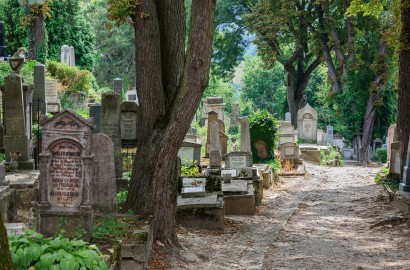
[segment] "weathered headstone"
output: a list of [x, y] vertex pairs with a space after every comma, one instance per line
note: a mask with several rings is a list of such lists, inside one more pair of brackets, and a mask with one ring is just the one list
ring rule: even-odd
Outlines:
[[94, 156], [94, 161], [93, 165], [94, 169], [92, 186], [93, 190], [93, 203], [94, 201], [93, 209], [99, 212], [111, 214], [117, 212], [117, 201], [116, 182], [114, 160], [114, 146], [111, 139], [107, 135], [100, 133], [92, 135], [92, 144], [91, 151]]
[[5, 175], [6, 177], [5, 166], [2, 164], [0, 164], [0, 186], [7, 186], [11, 183], [10, 182], [9, 180], [6, 180]]
[[31, 119], [27, 116], [27, 112], [26, 108], [27, 100], [25, 99], [23, 94], [22, 79], [20, 75], [13, 73], [5, 77], [5, 83], [3, 96], [4, 108], [4, 113], [6, 128], [6, 134], [4, 137], [4, 146], [7, 161], [10, 161], [10, 153], [15, 153], [19, 152], [20, 154], [19, 158], [17, 159], [19, 166], [18, 168], [22, 170], [27, 169], [34, 169], [34, 160], [29, 158], [29, 136], [26, 134], [30, 133], [30, 123]]
[[241, 125], [240, 134], [241, 138], [241, 142], [240, 149], [241, 147], [241, 152], [244, 152], [251, 153], [250, 134], [248, 117], [241, 117], [240, 119]]
[[327, 139], [328, 145], [329, 143], [332, 147], [334, 143], [334, 139], [333, 126], [329, 125], [328, 127], [327, 125], [327, 129], [326, 133], [327, 135]]
[[129, 102], [125, 101], [127, 102], [122, 102], [121, 107], [121, 135], [122, 143], [128, 145], [136, 145], [137, 133], [137, 117], [139, 109], [138, 105], [134, 102]]
[[49, 119], [42, 122], [43, 142], [42, 152], [40, 156], [40, 201], [38, 206], [39, 220], [38, 228], [40, 232], [47, 237], [56, 235], [60, 229], [64, 229], [67, 237], [81, 237], [88, 241], [91, 237], [92, 233], [93, 212], [92, 205], [93, 162], [94, 156], [91, 150], [92, 142], [92, 123], [78, 115], [73, 111], [67, 110]]
[[317, 132], [317, 144], [320, 145], [324, 145], [325, 143], [325, 136], [323, 131], [319, 129]]
[[406, 161], [405, 165], [403, 168], [403, 173], [402, 180], [399, 186], [399, 190], [409, 192], [410, 190], [410, 140], [408, 144], [408, 145]]
[[224, 121], [224, 113], [225, 103], [223, 103], [223, 98], [221, 97], [209, 97], [206, 99], [206, 103], [204, 100], [203, 114], [202, 117], [205, 118], [204, 124], [207, 125], [208, 125], [208, 120], [210, 120], [206, 117], [209, 112], [213, 111], [217, 113], [220, 120]]
[[36, 64], [34, 68], [34, 79], [33, 106], [33, 112], [35, 116], [37, 113], [37, 109], [39, 109], [42, 114], [46, 114], [46, 82], [45, 65], [41, 64]]
[[235, 103], [233, 104], [232, 105], [232, 109], [230, 121], [230, 129], [236, 129], [238, 127], [239, 119], [239, 104]]
[[292, 160], [298, 162], [299, 162], [300, 157], [300, 153], [299, 146], [295, 143], [287, 142], [289, 143], [284, 143], [281, 147], [281, 152], [280, 150], [282, 160]]
[[75, 51], [73, 46], [70, 46], [69, 49], [70, 49], [69, 62], [70, 60], [69, 65], [71, 66], [75, 66]]
[[210, 136], [209, 157], [209, 163], [211, 168], [220, 168], [222, 163], [222, 159], [221, 155], [219, 139], [219, 131], [218, 124], [215, 120], [210, 123]]
[[294, 143], [295, 141], [294, 129], [290, 121], [283, 121], [280, 123], [279, 130], [279, 146], [280, 146], [285, 143], [290, 142]]
[[311, 142], [317, 139], [317, 112], [308, 104], [306, 104], [303, 108], [298, 111], [297, 121], [298, 129], [298, 138], [299, 138], [308, 142]]
[[121, 102], [120, 97], [117, 93], [111, 92], [107, 93], [103, 93], [101, 99], [101, 118], [100, 125], [101, 133], [103, 133], [110, 137], [113, 142], [114, 146], [115, 168], [115, 172], [116, 178], [122, 178], [122, 152], [121, 129], [121, 108], [120, 110]]
[[46, 80], [45, 95], [45, 99], [47, 103], [47, 112], [54, 113], [60, 112], [60, 103], [58, 99], [57, 92], [58, 88], [56, 79], [52, 80]]
[[400, 148], [400, 142], [398, 141], [391, 143], [390, 159], [389, 164], [389, 173], [391, 174], [400, 175], [401, 173], [401, 167]]
[[199, 143], [191, 142], [187, 141], [183, 141], [180, 149], [179, 150], [178, 155], [180, 158], [183, 165], [195, 165], [200, 166], [201, 156], [201, 149], [202, 145]]
[[290, 112], [286, 112], [285, 115], [285, 121], [287, 121], [291, 122], [291, 113]]
[[[388, 160], [390, 160], [391, 144], [395, 141], [394, 139], [395, 133], [396, 135], [395, 129], [396, 131], [396, 124], [392, 125], [388, 128], [388, 135], [387, 150], [387, 154]], [[396, 140], [397, 142], [397, 139]]]
[[[206, 158], [209, 154], [210, 148], [211, 125], [210, 125], [213, 121], [217, 122], [218, 118], [218, 114], [216, 112], [212, 111], [208, 112], [208, 121], [207, 119], [208, 126], [207, 133], [206, 150]], [[218, 131], [219, 129], [219, 123], [218, 125]]]
[[375, 153], [377, 149], [382, 147], [383, 146], [383, 142], [380, 138], [376, 138], [373, 142], [373, 153]]
[[131, 101], [136, 103], [139, 104], [138, 95], [137, 96], [137, 91], [134, 86], [134, 88], [131, 89], [126, 92], [126, 101]]
[[332, 144], [340, 149], [343, 149], [344, 147], [344, 137], [342, 135], [338, 134], [337, 134], [335, 135], [334, 136], [334, 144]]
[[231, 169], [236, 169], [251, 168], [252, 166], [252, 155], [248, 152], [231, 152], [224, 156], [226, 167], [226, 168]]
[[61, 63], [63, 63], [67, 65], [70, 65], [70, 47], [67, 45], [63, 45], [61, 48]]
[[354, 149], [350, 148], [345, 148], [343, 149], [342, 150], [342, 155], [344, 160], [352, 160], [353, 158], [354, 153]]
[[114, 92], [120, 95], [121, 97], [121, 101], [122, 99], [122, 80], [119, 78], [115, 78], [113, 81], [113, 88]]
[[99, 104], [91, 104], [89, 108], [89, 113], [90, 117], [93, 117], [95, 126], [93, 129], [93, 133], [100, 133], [101, 112], [101, 105]]

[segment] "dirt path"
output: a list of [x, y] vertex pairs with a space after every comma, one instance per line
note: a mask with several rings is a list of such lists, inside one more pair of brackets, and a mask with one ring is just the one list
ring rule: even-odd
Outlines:
[[[215, 233], [204, 231], [196, 231], [180, 228], [179, 233], [180, 242], [185, 248], [179, 254], [166, 256], [170, 269], [410, 269], [410, 222], [403, 218], [407, 217], [392, 209], [381, 194], [381, 187], [374, 184], [373, 179], [379, 168], [366, 168], [349, 165], [337, 168], [323, 167], [307, 163], [309, 174], [306, 178], [284, 178], [281, 185], [266, 191], [264, 200], [256, 215], [251, 217], [227, 216], [226, 233]], [[390, 222], [371, 228], [375, 223], [396, 218], [394, 226]]]

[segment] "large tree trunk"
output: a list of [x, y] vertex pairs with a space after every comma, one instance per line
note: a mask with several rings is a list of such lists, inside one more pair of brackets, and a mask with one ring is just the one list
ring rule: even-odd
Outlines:
[[8, 244], [7, 233], [3, 223], [1, 211], [0, 214], [0, 265], [2, 270], [13, 270], [13, 267], [9, 248]]
[[204, 90], [208, 83], [212, 44], [213, 21], [215, 6], [215, 0], [193, 0], [191, 10], [190, 29], [187, 50], [185, 54], [185, 12], [183, 0], [143, 0], [136, 8], [133, 20], [136, 40], [136, 62], [137, 86], [139, 97], [140, 111], [137, 128], [138, 140], [136, 157], [134, 162], [133, 171], [125, 208], [134, 210], [137, 214], [153, 214], [155, 219], [154, 232], [154, 238], [171, 245], [177, 245], [176, 226], [176, 203], [178, 170], [176, 164], [178, 151], [198, 107]]
[[[44, 63], [45, 57], [46, 44], [44, 44], [45, 30], [45, 25], [43, 16], [41, 12], [38, 13], [39, 14], [36, 13], [33, 19], [32, 24], [30, 29], [29, 42], [28, 59], [32, 60], [36, 60]], [[41, 11], [41, 7], [40, 10]]]
[[398, 136], [401, 147], [400, 155], [401, 159], [401, 169], [405, 164], [408, 146], [410, 129], [410, 111], [409, 107], [410, 101], [410, 0], [401, 0], [401, 20], [402, 24], [401, 39], [401, 47], [399, 59], [399, 88], [398, 107], [397, 126]]

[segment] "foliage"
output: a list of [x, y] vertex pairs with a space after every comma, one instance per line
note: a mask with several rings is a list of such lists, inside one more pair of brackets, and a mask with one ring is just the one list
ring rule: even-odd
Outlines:
[[305, 140], [300, 138], [298, 138], [296, 142], [296, 144], [300, 145], [298, 144], [304, 144], [305, 142]]
[[279, 172], [281, 168], [281, 162], [277, 159], [273, 159], [265, 162], [273, 167], [272, 168], [273, 172]]
[[376, 151], [377, 157], [379, 158], [380, 162], [385, 163], [387, 162], [387, 149], [385, 148], [378, 148]]
[[195, 176], [199, 175], [199, 167], [196, 165], [182, 165], [181, 168], [181, 176]]
[[6, 157], [4, 153], [0, 153], [0, 162], [2, 162], [6, 160]]
[[321, 165], [326, 165], [328, 161], [331, 161], [337, 159], [341, 162], [341, 165], [343, 165], [343, 161], [340, 154], [336, 149], [332, 147], [328, 150], [322, 150], [320, 151]]
[[377, 173], [375, 177], [374, 182], [379, 185], [387, 185], [392, 191], [397, 190], [400, 182], [398, 179], [392, 179], [387, 177], [385, 172], [384, 171], [384, 175]]
[[119, 204], [121, 204], [125, 203], [126, 197], [128, 193], [128, 190], [123, 190], [125, 191], [122, 191], [118, 193], [117, 194], [117, 200]]
[[103, 260], [96, 246], [88, 244], [80, 240], [70, 240], [61, 236], [54, 238], [45, 238], [40, 234], [34, 231], [26, 230], [24, 235], [17, 236], [15, 235], [9, 236], [9, 244], [15, 270], [25, 270], [32, 266], [36, 269], [64, 270], [69, 269], [75, 270], [80, 269], [100, 270], [109, 269]]
[[275, 157], [274, 153], [275, 145], [277, 139], [278, 125], [278, 121], [267, 111], [263, 111], [261, 112], [259, 111], [254, 113], [251, 117], [249, 121], [250, 134], [252, 154], [255, 161], [258, 160], [257, 154], [258, 152], [255, 147], [255, 143], [259, 140], [263, 141], [265, 143], [265, 147], [267, 152], [267, 157], [264, 159], [274, 159]]
[[[32, 84], [34, 79], [33, 76], [34, 71], [34, 67], [36, 63], [35, 61], [26, 61], [23, 67], [20, 71], [20, 75], [22, 76], [25, 83]], [[0, 63], [0, 85], [4, 84], [4, 78], [8, 75], [13, 72], [8, 62], [4, 61]]]

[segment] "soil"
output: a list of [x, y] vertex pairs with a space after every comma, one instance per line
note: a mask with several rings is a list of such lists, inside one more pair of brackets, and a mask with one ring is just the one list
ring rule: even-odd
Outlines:
[[410, 269], [410, 220], [408, 215], [401, 213], [390, 206], [381, 186], [374, 183], [374, 177], [381, 167], [363, 167], [352, 165], [341, 167], [326, 167], [306, 163], [308, 174], [304, 177], [293, 177], [281, 178], [279, 184], [265, 191], [264, 199], [255, 216], [226, 216], [226, 230], [222, 233], [178, 227], [178, 236], [183, 249], [176, 252], [166, 249], [161, 243], [157, 243], [151, 261], [151, 269], [363, 269]]

